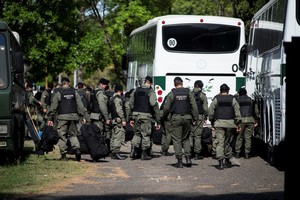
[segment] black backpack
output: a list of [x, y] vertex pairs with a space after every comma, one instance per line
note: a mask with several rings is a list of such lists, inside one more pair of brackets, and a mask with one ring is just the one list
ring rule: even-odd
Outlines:
[[57, 130], [54, 129], [53, 126], [45, 126], [45, 128], [43, 130], [41, 139], [38, 145], [38, 154], [40, 155], [44, 155], [42, 154], [50, 152], [54, 150], [54, 145], [56, 145], [58, 143], [59, 137]]
[[109, 151], [105, 141], [105, 136], [101, 135], [101, 132], [97, 125], [93, 124], [83, 124], [80, 129], [81, 135], [82, 135], [89, 152], [90, 155], [93, 161], [97, 161], [102, 158], [104, 158], [108, 155]]

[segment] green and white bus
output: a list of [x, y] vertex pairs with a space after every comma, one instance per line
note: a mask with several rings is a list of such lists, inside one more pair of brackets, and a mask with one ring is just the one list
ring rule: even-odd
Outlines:
[[134, 30], [130, 36], [130, 43], [126, 54], [127, 60], [127, 91], [142, 84], [144, 79], [147, 75], [153, 77], [154, 83], [154, 89], [157, 95], [159, 104], [161, 104], [165, 95], [174, 87], [173, 81], [176, 76], [180, 76], [184, 82], [184, 87], [188, 87], [192, 90], [195, 80], [202, 80], [204, 84], [204, 90], [210, 103], [213, 97], [219, 93], [220, 85], [224, 83], [228, 84], [230, 88], [230, 92], [234, 94], [238, 89], [244, 85], [244, 77], [238, 66], [241, 47], [245, 44], [245, 37], [244, 24], [241, 19], [235, 18], [216, 16], [186, 15], [168, 15], [156, 17], [148, 21], [148, 23]]
[[245, 55], [240, 58], [245, 58], [241, 63], [240, 69], [245, 73], [245, 86], [249, 95], [257, 102], [260, 113], [260, 124], [254, 135], [259, 140], [267, 146], [265, 153], [269, 162], [274, 165], [280, 164], [284, 162], [284, 144], [286, 133], [286, 50], [284, 44], [292, 42], [293, 38], [300, 37], [300, 2], [296, 0], [271, 0], [266, 4], [253, 16], [249, 33], [249, 41], [245, 49]]

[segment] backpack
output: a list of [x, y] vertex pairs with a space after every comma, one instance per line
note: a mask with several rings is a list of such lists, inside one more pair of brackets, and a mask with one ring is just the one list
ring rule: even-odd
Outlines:
[[38, 154], [40, 155], [44, 155], [42, 154], [47, 153], [52, 151], [55, 149], [54, 146], [55, 145], [58, 143], [59, 137], [57, 130], [54, 129], [53, 126], [45, 126], [45, 128], [43, 130], [41, 139], [38, 145]]
[[208, 127], [204, 127], [202, 132], [202, 136], [201, 141], [203, 144], [212, 144], [212, 130]]
[[105, 141], [105, 136], [101, 135], [101, 132], [98, 126], [94, 124], [83, 124], [80, 129], [81, 135], [82, 135], [86, 145], [89, 153], [93, 161], [97, 161], [102, 158], [104, 158], [108, 155], [109, 151]]

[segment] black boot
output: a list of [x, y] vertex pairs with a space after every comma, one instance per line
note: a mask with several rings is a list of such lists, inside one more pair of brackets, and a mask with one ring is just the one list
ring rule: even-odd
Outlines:
[[231, 168], [232, 166], [232, 164], [229, 158], [225, 158], [224, 168]]
[[200, 153], [196, 153], [195, 156], [194, 160], [195, 159], [196, 160], [200, 160], [204, 158]]
[[189, 155], [190, 156], [186, 156], [186, 165], [187, 167], [191, 167], [192, 165], [191, 156]]
[[81, 154], [80, 149], [76, 149], [75, 152], [76, 161], [80, 161], [81, 159]]
[[141, 160], [148, 160], [152, 159], [152, 157], [148, 155], [148, 151], [146, 150], [142, 150]]
[[137, 148], [133, 146], [131, 146], [131, 149], [130, 158], [135, 159], [137, 158]]
[[223, 165], [224, 159], [219, 159], [219, 166], [218, 164], [217, 169], [222, 170], [224, 169], [224, 163]]
[[183, 165], [182, 158], [179, 158], [177, 159], [178, 161], [175, 165], [176, 168], [183, 168]]
[[173, 154], [168, 152], [168, 150], [162, 150], [161, 154], [162, 152], [162, 156], [172, 156]]
[[67, 161], [68, 159], [66, 156], [66, 154], [61, 154], [61, 158], [59, 160], [63, 161]]
[[111, 153], [111, 159], [122, 160], [126, 159], [127, 158], [123, 156], [118, 153]]

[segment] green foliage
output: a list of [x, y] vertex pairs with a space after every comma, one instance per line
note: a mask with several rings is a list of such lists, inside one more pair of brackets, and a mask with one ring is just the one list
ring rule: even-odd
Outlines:
[[16, 31], [20, 34], [25, 58], [25, 62], [27, 69], [27, 78], [39, 83], [47, 77], [51, 80], [56, 81], [60, 72], [69, 75], [76, 69], [81, 70], [81, 79], [87, 79], [97, 71], [110, 71], [108, 79], [117, 80], [125, 83], [126, 79], [122, 73], [122, 56], [126, 51], [128, 44], [130, 34], [134, 29], [143, 25], [150, 19], [157, 16], [171, 14], [213, 15], [239, 17], [245, 22], [247, 35], [249, 29], [250, 21], [254, 13], [265, 4], [268, 0], [189, 0], [167, 0], [163, 1], [159, 0], [73, 0], [66, 1], [60, 0], [53, 1], [41, 0], [37, 1], [33, 0], [23, 1], [5, 0], [7, 1], [0, 1], [0, 19], [8, 23], [12, 30]]

